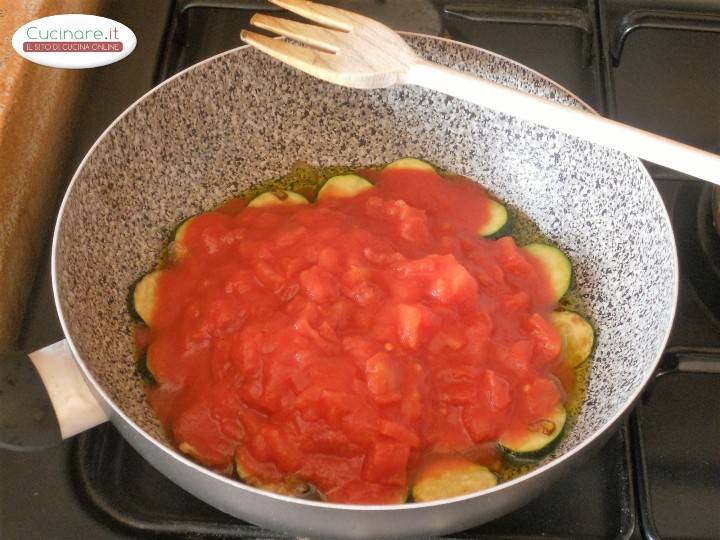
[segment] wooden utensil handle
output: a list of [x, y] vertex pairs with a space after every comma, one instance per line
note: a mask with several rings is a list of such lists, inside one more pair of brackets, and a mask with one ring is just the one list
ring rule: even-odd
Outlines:
[[402, 82], [434, 90], [525, 120], [561, 131], [578, 137], [720, 185], [720, 156], [669, 139], [646, 131], [516, 90], [458, 71], [433, 63], [421, 61], [409, 68]]

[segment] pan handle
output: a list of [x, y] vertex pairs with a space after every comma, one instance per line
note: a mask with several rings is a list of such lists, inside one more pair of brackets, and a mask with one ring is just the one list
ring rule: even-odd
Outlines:
[[108, 420], [108, 415], [91, 392], [78, 366], [66, 341], [64, 340], [28, 354], [20, 352], [0, 353], [0, 448], [15, 450], [37, 450], [57, 445], [63, 440]]

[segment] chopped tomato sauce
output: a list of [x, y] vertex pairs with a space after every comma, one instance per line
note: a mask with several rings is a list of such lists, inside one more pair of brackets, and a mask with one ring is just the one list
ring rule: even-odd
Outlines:
[[151, 403], [179, 447], [207, 466], [224, 471], [237, 470], [241, 477], [263, 487], [301, 481], [313, 485], [327, 501], [380, 504], [403, 501], [417, 468], [435, 456], [463, 456], [497, 469], [498, 457], [491, 442], [550, 413], [565, 394], [553, 372], [557, 367], [561, 340], [548, 319], [554, 303], [549, 282], [538, 262], [517, 247], [512, 238], [484, 239], [475, 234], [488, 218], [488, 196], [479, 185], [461, 177], [444, 178], [428, 171], [390, 170], [369, 175], [376, 186], [352, 198], [332, 198], [305, 205], [247, 209], [243, 203], [226, 203], [220, 210], [195, 217], [183, 236], [189, 255], [165, 269], [157, 288], [148, 361], [158, 385], [148, 390]]

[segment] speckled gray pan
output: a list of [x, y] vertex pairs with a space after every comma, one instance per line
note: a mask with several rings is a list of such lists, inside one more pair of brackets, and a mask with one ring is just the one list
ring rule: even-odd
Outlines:
[[[245, 47], [208, 60], [178, 75], [145, 96], [114, 123], [85, 159], [66, 197], [56, 232], [53, 273], [59, 310], [74, 353], [121, 432], [154, 465], [180, 485], [219, 508], [240, 518], [303, 535], [373, 537], [444, 533], [492, 519], [527, 501], [559, 476], [585, 447], [603, 442], [654, 371], [674, 315], [677, 279], [675, 244], [665, 210], [651, 180], [637, 159], [413, 86], [376, 91], [352, 90], [317, 81]], [[151, 268], [170, 232], [182, 218], [206, 209], [264, 179], [282, 174], [299, 158], [318, 165], [380, 163], [411, 154], [481, 181], [502, 199], [525, 210], [572, 259], [580, 292], [590, 310], [599, 335], [586, 402], [566, 440], [547, 463], [530, 474], [483, 493], [440, 502], [386, 507], [355, 507], [294, 500], [252, 489], [207, 471], [174, 452], [167, 444], [145, 400], [131, 354], [131, 320], [125, 303], [129, 285]], [[426, 58], [527, 91], [577, 106], [583, 105], [562, 88], [520, 65], [479, 49], [436, 38], [407, 34], [408, 41]]]

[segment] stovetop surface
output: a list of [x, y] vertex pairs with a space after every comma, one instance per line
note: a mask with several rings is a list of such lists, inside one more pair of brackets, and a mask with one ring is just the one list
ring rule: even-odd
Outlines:
[[[534, 502], [492, 523], [452, 536], [458, 538], [720, 538], [720, 314], [712, 302], [720, 287], [708, 277], [698, 236], [708, 232], [709, 188], [672, 172], [650, 167], [675, 227], [682, 277], [676, 322], [660, 369], [632, 416], [610, 441]], [[720, 4], [705, 0], [550, 0], [534, 4], [523, 1], [349, 0], [336, 3], [377, 18], [398, 29], [441, 35], [480, 46], [517, 60], [557, 80], [602, 113], [716, 152], [720, 149], [720, 34]], [[236, 520], [200, 502], [164, 478], [127, 445], [111, 425], [103, 425], [56, 448], [33, 454], [13, 454], [0, 450], [0, 538], [114, 538], [215, 536], [261, 538], [282, 536]], [[78, 160], [100, 132], [133, 98], [172, 74], [207, 57], [240, 44], [238, 34], [256, 10], [271, 8], [266, 2], [248, 0], [197, 0], [158, 5], [142, 14], [118, 3], [112, 5], [118, 19], [137, 31], [139, 47], [131, 65], [110, 66], [96, 76], [95, 92], [117, 91], [106, 108], [96, 108], [86, 121], [91, 125], [78, 145]], [[30, 350], [63, 337], [53, 307], [46, 260], [26, 320], [23, 345]]]

